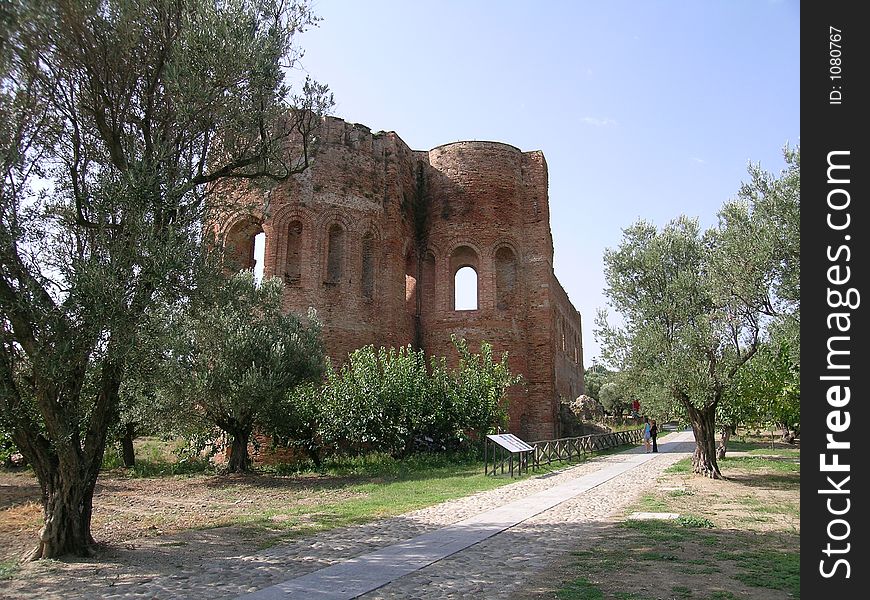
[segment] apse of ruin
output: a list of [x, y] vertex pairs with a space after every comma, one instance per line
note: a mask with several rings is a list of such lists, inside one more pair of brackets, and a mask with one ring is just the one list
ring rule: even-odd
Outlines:
[[[465, 338], [475, 352], [482, 340], [492, 343], [495, 358], [508, 351], [510, 369], [524, 377], [524, 384], [509, 391], [509, 431], [529, 441], [560, 437], [559, 405], [584, 393], [581, 317], [553, 273], [553, 243], [549, 220], [547, 165], [542, 151], [524, 151], [502, 142], [460, 141], [425, 151], [411, 150], [394, 131], [373, 133], [365, 126], [326, 116], [322, 123], [317, 151], [308, 169], [268, 191], [268, 202], [263, 202], [263, 192], [246, 191], [254, 210], [223, 217], [218, 229], [239, 269], [254, 265], [254, 236], [265, 234], [264, 275], [284, 279], [284, 308], [304, 315], [313, 306], [322, 322], [325, 348], [335, 364], [342, 362], [350, 351], [368, 344], [397, 347], [412, 344], [430, 355], [445, 356], [455, 365], [458, 358], [450, 340], [453, 333]], [[470, 308], [454, 306], [456, 276], [464, 267], [478, 290]]]

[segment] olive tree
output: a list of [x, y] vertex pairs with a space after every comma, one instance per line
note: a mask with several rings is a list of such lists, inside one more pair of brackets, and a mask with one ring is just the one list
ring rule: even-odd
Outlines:
[[610, 305], [624, 316], [623, 326], [609, 326], [605, 312], [598, 314], [596, 335], [602, 340], [606, 359], [621, 367], [635, 390], [648, 390], [660, 410], [667, 410], [665, 403], [675, 402], [691, 424], [695, 435], [694, 471], [715, 478], [721, 477], [717, 461], [715, 432], [717, 408], [724, 411], [750, 361], [762, 345], [779, 332], [791, 332], [791, 339], [796, 339], [799, 316], [799, 149], [784, 149], [787, 168], [777, 177], [764, 172], [756, 165], [750, 167], [751, 181], [742, 186], [737, 198], [722, 205], [717, 226], [702, 232], [696, 220], [681, 216], [660, 229], [641, 221], [624, 230], [620, 247], [604, 252], [605, 276]]
[[181, 351], [176, 358], [177, 371], [171, 380], [177, 383], [174, 396], [183, 413], [200, 415], [204, 420], [230, 436], [228, 467], [229, 472], [241, 472], [250, 469], [249, 442], [254, 431], [272, 428], [285, 417], [278, 408], [283, 406], [285, 397], [301, 384], [319, 382], [324, 374], [325, 361], [320, 324], [312, 310], [304, 321], [292, 313], [285, 313], [282, 308], [283, 282], [277, 278], [269, 278], [258, 284], [252, 270], [246, 270], [232, 276], [205, 298], [196, 298], [179, 327], [185, 339], [180, 345]]
[[721, 477], [715, 453], [715, 414], [727, 385], [741, 367], [756, 351], [761, 331], [758, 315], [717, 288], [711, 275], [711, 259], [719, 249], [713, 232], [703, 235], [696, 220], [680, 217], [659, 230], [650, 223], [640, 222], [624, 230], [623, 241], [618, 249], [605, 251], [605, 274], [610, 304], [624, 316], [624, 325], [618, 329], [611, 327], [600, 314], [597, 334], [603, 339], [604, 355], [610, 357], [621, 351], [623, 359], [622, 372], [636, 381], [639, 387], [663, 387], [671, 398], [685, 410], [695, 435], [694, 471], [715, 478]]
[[93, 496], [110, 426], [118, 419], [120, 387], [133, 357], [142, 320], [153, 308], [185, 294], [202, 251], [205, 204], [219, 200], [211, 193], [222, 180], [276, 181], [305, 169], [317, 129], [317, 113], [332, 101], [325, 87], [309, 81], [296, 93], [285, 80], [286, 69], [300, 57], [297, 34], [318, 21], [304, 0], [186, 0], [22, 0], [0, 4], [0, 342], [0, 414], [17, 447], [33, 467], [41, 488], [44, 524], [32, 558], [88, 553], [94, 541], [91, 534]]

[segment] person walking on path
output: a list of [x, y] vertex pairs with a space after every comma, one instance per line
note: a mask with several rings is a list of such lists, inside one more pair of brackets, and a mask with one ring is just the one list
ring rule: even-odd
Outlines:
[[652, 452], [656, 453], [658, 452], [657, 443], [656, 439], [658, 431], [656, 420], [652, 418], [649, 430], [649, 435], [651, 440], [652, 446]]
[[648, 417], [644, 417], [644, 424], [643, 439], [646, 453], [650, 453], [651, 431], [651, 425]]

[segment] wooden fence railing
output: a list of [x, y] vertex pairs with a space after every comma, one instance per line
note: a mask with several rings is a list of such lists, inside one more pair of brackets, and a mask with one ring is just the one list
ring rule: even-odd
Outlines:
[[580, 458], [588, 453], [640, 442], [642, 438], [643, 429], [631, 430], [551, 440], [534, 441], [529, 444], [536, 448], [532, 460], [534, 466], [551, 463], [557, 461], [566, 461]]

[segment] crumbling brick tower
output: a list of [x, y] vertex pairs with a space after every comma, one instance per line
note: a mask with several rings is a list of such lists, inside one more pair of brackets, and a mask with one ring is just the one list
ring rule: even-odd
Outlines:
[[[285, 282], [285, 308], [303, 313], [313, 305], [323, 323], [326, 352], [339, 363], [351, 351], [366, 344], [421, 347], [428, 353], [456, 359], [449, 336], [454, 333], [466, 338], [474, 349], [483, 339], [492, 343], [497, 356], [507, 350], [512, 371], [524, 375], [526, 387], [510, 391], [510, 430], [528, 441], [560, 436], [559, 401], [573, 399], [584, 392], [580, 317], [553, 273], [553, 242], [549, 225], [547, 166], [542, 152], [526, 152], [498, 142], [455, 142], [427, 151], [413, 151], [393, 132], [372, 134], [368, 128], [328, 116], [323, 122], [319, 149], [310, 168], [270, 192], [268, 212], [226, 217], [220, 230], [242, 268], [253, 266], [253, 236], [265, 233], [264, 276], [280, 276]], [[470, 266], [477, 274], [477, 309], [455, 310], [454, 299], [456, 272]]]

